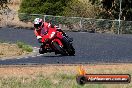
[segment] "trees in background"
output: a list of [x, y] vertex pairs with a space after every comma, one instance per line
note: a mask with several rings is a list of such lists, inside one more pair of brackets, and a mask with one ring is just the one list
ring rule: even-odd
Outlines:
[[0, 14], [2, 14], [2, 11], [6, 9], [9, 9], [7, 5], [7, 3], [11, 0], [0, 0]]
[[[90, 0], [92, 4], [96, 5], [101, 7], [101, 11], [99, 15], [98, 14], [98, 18], [114, 19], [118, 19], [119, 18], [120, 8], [120, 0]], [[132, 21], [132, 0], [122, 0], [121, 7], [122, 8], [121, 13], [122, 11], [121, 16], [121, 20], [125, 20]]]
[[29, 14], [33, 13], [50, 15], [54, 15], [69, 16], [74, 16], [85, 17], [89, 17], [94, 18], [97, 13], [97, 9], [95, 9], [96, 7], [94, 6], [86, 0], [22, 0], [22, 1], [19, 12], [24, 13], [29, 13]]
[[88, 0], [71, 0], [67, 3], [67, 7], [64, 9], [63, 14], [66, 16], [73, 16], [82, 17], [91, 18], [95, 18], [98, 13], [99, 13], [99, 9], [95, 6], [91, 4]]
[[30, 13], [28, 14], [35, 13], [39, 14], [54, 15], [61, 15], [63, 11], [66, 6], [66, 3], [70, 0], [22, 0], [22, 1], [19, 12], [24, 13]]
[[[119, 18], [120, 8], [120, 0], [22, 0], [22, 3], [21, 3], [19, 12], [24, 13], [32, 14], [33, 13], [50, 15], [54, 15], [71, 16], [75, 16], [84, 17], [95, 18], [112, 19], [117, 19]], [[132, 0], [122, 0], [122, 3], [121, 8], [122, 6], [121, 15], [121, 20], [125, 20], [132, 21]], [[0, 10], [9, 9], [7, 5], [7, 3], [11, 0], [0, 0]], [[91, 3], [88, 2], [90, 1]], [[1, 15], [1, 11], [0, 13]]]

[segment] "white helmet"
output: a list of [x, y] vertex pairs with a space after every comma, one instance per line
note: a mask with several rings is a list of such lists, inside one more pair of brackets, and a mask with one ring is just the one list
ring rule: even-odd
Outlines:
[[35, 18], [34, 23], [34, 27], [37, 29], [35, 30], [39, 30], [39, 27], [41, 27], [43, 20], [39, 18]]

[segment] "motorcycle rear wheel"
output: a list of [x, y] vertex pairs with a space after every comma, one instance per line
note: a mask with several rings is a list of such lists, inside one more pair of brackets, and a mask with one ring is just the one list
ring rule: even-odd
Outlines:
[[70, 56], [74, 56], [75, 54], [75, 50], [72, 44], [70, 44], [67, 50], [69, 55]]
[[67, 51], [69, 56], [74, 56], [75, 54], [75, 50], [71, 42], [70, 43], [66, 37], [64, 37], [63, 40], [63, 42], [65, 46], [66, 51]]

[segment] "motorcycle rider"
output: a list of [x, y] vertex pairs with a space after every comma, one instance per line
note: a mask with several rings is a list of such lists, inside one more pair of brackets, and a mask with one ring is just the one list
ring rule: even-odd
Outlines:
[[[34, 21], [34, 30], [35, 36], [36, 36], [39, 43], [42, 43], [42, 36], [47, 34], [49, 29], [50, 29], [51, 26], [52, 28], [55, 27], [56, 27], [57, 31], [58, 31], [62, 32], [63, 36], [67, 37], [70, 42], [73, 40], [67, 36], [66, 33], [65, 33], [61, 30], [62, 29], [57, 26], [47, 22], [45, 22], [40, 18], [35, 18]], [[47, 43], [43, 42], [43, 46]], [[45, 52], [47, 51], [45, 50], [44, 50]]]

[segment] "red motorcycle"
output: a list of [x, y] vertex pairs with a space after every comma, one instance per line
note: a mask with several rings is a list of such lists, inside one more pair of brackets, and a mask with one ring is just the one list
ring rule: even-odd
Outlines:
[[[72, 44], [72, 42], [69, 42], [67, 38], [68, 37], [63, 36], [62, 32], [57, 31], [55, 28], [50, 28], [50, 29], [47, 34], [42, 37], [42, 43], [45, 42], [46, 42], [46, 45], [43, 45], [43, 44], [40, 46], [39, 53], [42, 54], [49, 52], [55, 52], [55, 54], [59, 54], [63, 55], [67, 56], [65, 55], [74, 56], [75, 52], [75, 50]], [[46, 49], [47, 52], [45, 52]]]

